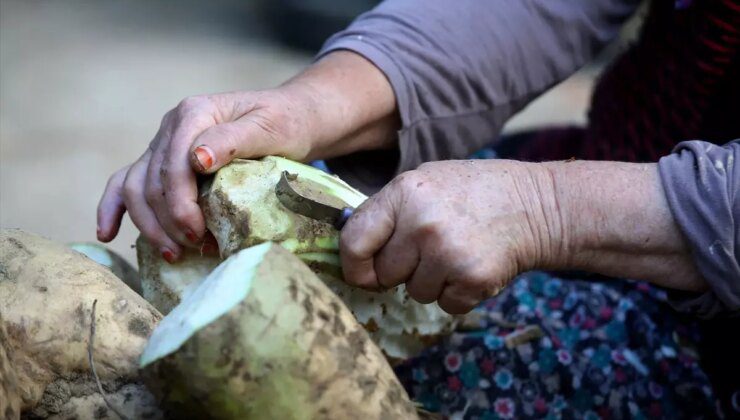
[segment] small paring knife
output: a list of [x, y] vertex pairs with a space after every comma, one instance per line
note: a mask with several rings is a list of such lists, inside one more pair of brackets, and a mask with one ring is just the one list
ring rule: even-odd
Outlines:
[[[354, 208], [347, 206], [345, 202], [341, 207], [325, 203], [318, 200], [317, 194], [312, 193], [311, 185], [313, 181], [306, 179], [301, 179], [300, 182], [302, 187], [300, 192], [291, 183], [299, 179], [299, 175], [283, 171], [275, 189], [276, 195], [279, 201], [288, 209], [298, 214], [317, 220], [332, 224], [336, 229], [341, 230], [344, 225], [353, 213]], [[320, 186], [317, 186], [316, 191], [320, 191]]]

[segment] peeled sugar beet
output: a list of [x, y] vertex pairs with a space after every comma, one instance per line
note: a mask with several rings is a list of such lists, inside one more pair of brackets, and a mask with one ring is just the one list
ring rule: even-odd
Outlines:
[[307, 266], [283, 248], [270, 242], [236, 252], [220, 265], [203, 281], [197, 284], [155, 329], [140, 361], [148, 386], [159, 396], [173, 415], [192, 418], [251, 419], [416, 419], [416, 412], [385, 358], [345, 306]]
[[[405, 359], [418, 353], [430, 340], [451, 330], [456, 322], [455, 318], [445, 313], [436, 304], [422, 305], [410, 299], [404, 285], [380, 294], [351, 287], [342, 281], [338, 245], [339, 232], [329, 224], [294, 213], [283, 206], [275, 196], [275, 188], [283, 170], [299, 175], [294, 183], [310, 183], [310, 188], [325, 201], [335, 205], [359, 206], [367, 197], [337, 178], [312, 167], [277, 157], [267, 157], [260, 160], [237, 160], [218, 171], [213, 180], [202, 187], [200, 200], [208, 228], [216, 238], [223, 256], [228, 256], [242, 249], [269, 241], [278, 243], [304, 261], [347, 305], [360, 323], [366, 327], [377, 344], [391, 359]], [[144, 295], [165, 313], [179, 299], [190, 284], [197, 283], [214, 263], [214, 259], [192, 254], [173, 266], [165, 263], [157, 253], [140, 243], [138, 248]], [[158, 305], [157, 301], [167, 301], [167, 305]]]

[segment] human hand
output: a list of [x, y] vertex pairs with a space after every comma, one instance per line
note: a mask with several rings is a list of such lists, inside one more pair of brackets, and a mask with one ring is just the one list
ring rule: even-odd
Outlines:
[[447, 161], [424, 164], [416, 170], [402, 174], [357, 209], [341, 233], [340, 250], [345, 280], [352, 285], [375, 290], [391, 288], [404, 283], [410, 296], [421, 303], [437, 302], [442, 309], [453, 314], [466, 313], [481, 301], [496, 294], [518, 273], [547, 264], [558, 257], [559, 243], [566, 239], [557, 212], [552, 185], [546, 171], [536, 165], [511, 161]]
[[526, 163], [491, 159], [487, 161], [453, 161], [430, 163], [401, 175], [356, 210], [342, 231], [340, 249], [345, 279], [350, 284], [373, 290], [390, 288], [404, 283], [411, 297], [422, 303], [436, 302], [448, 313], [465, 313], [483, 300], [495, 294], [517, 274], [532, 269], [589, 271], [615, 277], [646, 280], [662, 287], [693, 292], [702, 292], [708, 288], [695, 266], [688, 244], [672, 217], [655, 165], [614, 162], [564, 162]]
[[182, 252], [181, 246], [200, 246], [206, 234], [204, 218], [197, 203], [197, 174], [210, 174], [236, 158], [258, 158], [268, 155], [278, 155], [301, 161], [387, 146], [394, 138], [396, 124], [395, 99], [389, 84], [380, 71], [362, 57], [347, 51], [332, 54], [278, 88], [264, 91], [246, 91], [187, 98], [164, 116], [159, 130], [149, 147], [137, 161], [115, 173], [109, 180], [98, 207], [98, 239], [105, 242], [112, 240], [117, 234], [123, 214], [127, 210], [133, 222], [147, 240], [157, 247], [167, 261], [174, 262]]

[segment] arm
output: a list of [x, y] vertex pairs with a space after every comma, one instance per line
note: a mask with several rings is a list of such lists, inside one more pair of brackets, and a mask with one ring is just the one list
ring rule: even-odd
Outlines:
[[110, 178], [98, 207], [98, 240], [111, 241], [117, 234], [123, 214], [128, 211], [134, 224], [167, 261], [172, 262], [179, 258], [183, 246], [200, 247], [206, 237], [204, 220], [197, 202], [196, 174], [212, 173], [236, 158], [258, 158], [268, 155], [280, 155], [302, 161], [370, 149], [387, 148], [394, 142], [398, 121], [395, 102], [391, 88], [383, 74], [365, 58], [351, 52], [339, 51], [328, 55], [278, 88], [260, 91], [246, 91], [190, 97], [184, 100], [164, 116], [159, 130], [146, 151], [133, 164], [118, 171]]
[[[112, 175], [98, 206], [98, 239], [109, 242], [116, 236], [123, 214], [128, 211], [135, 225], [169, 262], [177, 260], [184, 246], [199, 247], [205, 238], [205, 224], [197, 202], [196, 173], [212, 173], [235, 158], [257, 158], [274, 153], [298, 160], [334, 157], [369, 150], [396, 149], [399, 114], [405, 125], [400, 132], [401, 168], [412, 167], [425, 160], [462, 155], [493, 135], [506, 118], [537, 93], [569, 74], [615, 32], [622, 19], [630, 13], [636, 0], [582, 0], [576, 4], [568, 0], [493, 1], [435, 2], [393, 1], [385, 3], [329, 42], [319, 61], [277, 89], [196, 96], [184, 100], [163, 117], [159, 132], [138, 160]], [[357, 46], [357, 30], [375, 50]], [[432, 143], [431, 139], [453, 138], [461, 142]], [[363, 186], [358, 177], [346, 172], [347, 179]], [[447, 119], [456, 123], [436, 125]], [[389, 175], [398, 169], [391, 163]], [[360, 54], [340, 50], [356, 50]]]
[[[635, 9], [639, 2], [635, 0], [529, 0], [525, 1], [477, 0], [446, 1], [388, 0], [356, 20], [350, 27], [331, 38], [319, 55], [338, 50], [351, 50], [368, 58], [385, 74], [393, 87], [402, 124], [399, 134], [400, 159], [393, 169], [396, 173], [415, 168], [423, 162], [466, 157], [494, 139], [507, 119], [539, 94], [570, 75], [589, 60], [602, 46], [616, 35], [622, 23]], [[363, 161], [354, 156], [329, 162], [331, 167], [352, 183], [373, 190], [357, 172], [378, 162]]]
[[[687, 159], [675, 154], [654, 165], [613, 162], [551, 162], [538, 164], [509, 161], [454, 161], [425, 164], [416, 170], [404, 173], [356, 211], [341, 234], [341, 251], [346, 280], [364, 288], [389, 288], [405, 282], [410, 295], [421, 302], [436, 302], [449, 313], [464, 313], [487, 297], [495, 294], [520, 272], [536, 269], [579, 269], [620, 277], [642, 279], [679, 292], [703, 292], [720, 301], [720, 309], [729, 312], [740, 310], [740, 271], [738, 267], [740, 204], [740, 170], [733, 162], [740, 157], [740, 145], [737, 141], [723, 148], [712, 146], [717, 154]], [[706, 303], [686, 307], [702, 315], [713, 315]], [[699, 143], [702, 149], [709, 143]]]
[[[690, 248], [679, 227], [672, 216], [658, 172], [657, 164], [640, 164], [617, 162], [603, 162], [576, 161], [544, 163], [541, 168], [552, 177], [552, 209], [543, 212], [548, 232], [540, 236], [547, 241], [557, 236], [548, 226], [564, 225], [562, 239], [557, 243], [541, 243], [541, 247], [550, 250], [544, 254], [550, 258], [541, 262], [539, 268], [566, 270], [583, 270], [615, 277], [646, 280], [663, 287], [687, 291], [705, 291], [707, 286], [694, 264]], [[547, 220], [555, 216], [562, 221]]]

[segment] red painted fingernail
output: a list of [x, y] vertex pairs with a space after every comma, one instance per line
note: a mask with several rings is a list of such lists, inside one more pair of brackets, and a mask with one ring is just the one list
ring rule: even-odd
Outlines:
[[186, 230], [185, 235], [188, 240], [194, 243], [198, 243], [199, 242], [198, 238], [192, 230]]
[[202, 145], [196, 148], [193, 152], [195, 158], [198, 163], [203, 171], [207, 171], [213, 165], [215, 158], [212, 150], [208, 146]]
[[161, 249], [161, 253], [163, 257], [167, 262], [171, 264], [175, 262], [175, 255], [170, 249], [166, 247], [162, 247]]

